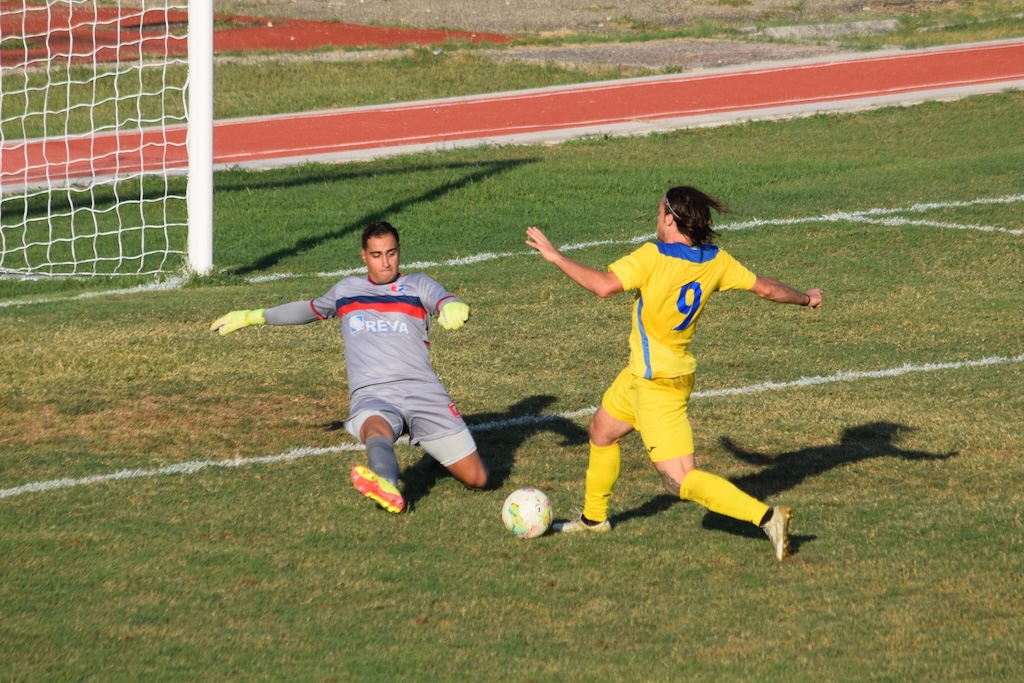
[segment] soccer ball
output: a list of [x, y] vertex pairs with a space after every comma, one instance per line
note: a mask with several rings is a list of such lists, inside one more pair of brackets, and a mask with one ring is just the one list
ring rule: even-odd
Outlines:
[[529, 539], [543, 535], [550, 526], [552, 515], [551, 503], [546, 494], [537, 489], [528, 487], [516, 490], [509, 495], [504, 502], [502, 510], [502, 518], [506, 527], [518, 538]]

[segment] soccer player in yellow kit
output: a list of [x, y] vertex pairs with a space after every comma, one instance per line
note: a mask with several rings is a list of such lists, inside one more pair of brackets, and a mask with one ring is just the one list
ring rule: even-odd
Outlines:
[[797, 290], [772, 278], [755, 275], [724, 250], [714, 245], [711, 211], [728, 212], [728, 206], [693, 187], [672, 187], [658, 205], [656, 242], [647, 243], [600, 271], [580, 264], [560, 253], [538, 227], [527, 228], [527, 244], [564, 272], [574, 282], [603, 298], [628, 290], [640, 290], [633, 308], [629, 363], [608, 388], [590, 424], [590, 449], [584, 508], [579, 518], [554, 526], [557, 532], [610, 531], [608, 503], [620, 471], [620, 439], [636, 429], [665, 487], [672, 494], [698, 503], [715, 512], [760, 526], [772, 542], [778, 561], [789, 554], [788, 528], [793, 512], [786, 506], [771, 507], [745, 493], [728, 480], [696, 468], [692, 431], [687, 414], [687, 403], [693, 387], [696, 362], [688, 348], [703, 307], [713, 292], [732, 289], [748, 290], [767, 300], [816, 308], [822, 304], [822, 289]]

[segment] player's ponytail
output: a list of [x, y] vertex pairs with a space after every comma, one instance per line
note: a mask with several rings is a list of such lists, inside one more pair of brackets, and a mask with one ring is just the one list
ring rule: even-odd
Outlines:
[[679, 186], [669, 189], [665, 196], [665, 208], [673, 217], [680, 233], [688, 237], [694, 247], [713, 243], [719, 233], [712, 228], [711, 209], [723, 215], [729, 212], [729, 207], [723, 202], [692, 187], [686, 186]]

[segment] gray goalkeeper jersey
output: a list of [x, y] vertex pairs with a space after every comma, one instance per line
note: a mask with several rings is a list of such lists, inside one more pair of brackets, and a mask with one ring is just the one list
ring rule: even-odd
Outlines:
[[309, 302], [310, 308], [321, 319], [338, 316], [340, 323], [350, 393], [369, 385], [405, 380], [439, 383], [432, 367], [429, 354], [431, 317], [443, 303], [458, 299], [424, 273], [414, 273], [384, 285], [375, 284], [365, 276], [352, 276], [339, 281], [325, 294]]

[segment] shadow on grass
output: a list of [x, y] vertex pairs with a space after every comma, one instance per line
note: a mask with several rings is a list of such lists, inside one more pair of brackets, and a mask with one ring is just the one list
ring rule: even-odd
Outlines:
[[[555, 415], [541, 415], [555, 400], [554, 396], [541, 395], [527, 398], [511, 406], [503, 413], [483, 413], [466, 417], [479, 451], [489, 470], [489, 490], [501, 488], [510, 474], [515, 463], [516, 454], [524, 441], [539, 432], [553, 432], [563, 437], [562, 446], [585, 445], [588, 441], [588, 431], [568, 419]], [[425, 452], [418, 462], [404, 471], [401, 476], [404, 483], [403, 493], [407, 506], [414, 507], [416, 502], [427, 495], [439, 479], [450, 476], [444, 468]]]
[[[727, 437], [721, 437], [720, 443], [729, 453], [747, 464], [765, 467], [761, 471], [731, 480], [741, 489], [761, 500], [768, 500], [799, 485], [807, 479], [839, 467], [874, 458], [892, 457], [910, 461], [921, 460], [944, 460], [956, 456], [958, 452], [934, 453], [902, 449], [896, 443], [902, 435], [915, 431], [913, 427], [891, 422], [874, 422], [845, 429], [838, 443], [813, 447], [772, 455], [745, 450]], [[763, 539], [764, 533], [754, 525], [708, 511], [701, 525], [707, 529], [721, 531], [750, 538]], [[651, 517], [664, 511], [679, 501], [670, 495], [660, 495], [638, 507], [611, 517], [613, 526], [638, 518]], [[815, 535], [791, 535], [791, 552], [796, 553], [801, 544], [815, 540]]]
[[794, 488], [810, 477], [817, 476], [835, 468], [870, 459], [890, 457], [911, 461], [920, 460], [944, 460], [956, 456], [958, 452], [934, 453], [901, 449], [895, 444], [903, 434], [914, 432], [916, 428], [889, 422], [874, 422], [845, 429], [837, 444], [811, 447], [775, 455], [769, 455], [742, 449], [727, 437], [720, 438], [720, 444], [735, 457], [751, 465], [766, 466], [759, 472], [734, 479], [735, 484], [755, 497], [765, 500]]
[[[727, 437], [721, 437], [720, 444], [730, 453], [745, 463], [766, 467], [759, 472], [736, 478], [732, 481], [741, 489], [762, 500], [768, 500], [796, 487], [807, 479], [839, 467], [870, 459], [890, 457], [909, 461], [926, 460], [944, 460], [956, 456], [958, 452], [934, 453], [902, 449], [896, 443], [902, 435], [913, 432], [916, 428], [896, 423], [880, 421], [847, 428], [843, 432], [837, 444], [812, 447], [771, 455], [743, 449]], [[708, 512], [703, 521], [704, 528], [760, 539], [764, 537], [761, 530], [745, 522]], [[802, 543], [813, 541], [817, 536], [791, 535], [791, 552], [795, 554]]]
[[609, 520], [612, 524], [613, 528], [634, 519], [652, 517], [665, 511], [677, 503], [681, 502], [679, 499], [666, 493], [658, 495], [638, 507], [616, 514], [609, 516]]
[[[326, 243], [354, 234], [360, 234], [366, 225], [377, 221], [386, 220], [392, 215], [417, 204], [436, 201], [447, 195], [497, 175], [509, 172], [524, 164], [533, 163], [534, 159], [511, 159], [491, 162], [477, 162], [445, 166], [450, 169], [467, 170], [466, 175], [456, 181], [447, 182], [414, 196], [396, 199], [385, 208], [365, 214], [361, 217], [331, 231], [299, 238], [291, 245], [266, 254], [248, 265], [243, 265], [229, 272], [235, 275], [244, 276], [263, 271], [276, 265], [283, 260], [322, 246]], [[342, 182], [345, 178], [326, 178], [320, 172], [304, 181], [296, 180], [284, 184]], [[419, 167], [404, 172], [424, 170]], [[372, 175], [382, 175], [378, 171]]]

